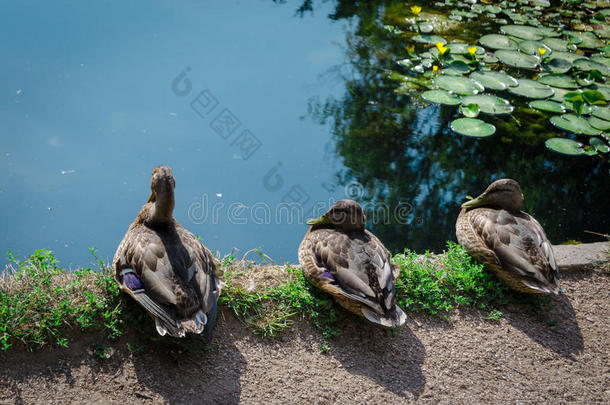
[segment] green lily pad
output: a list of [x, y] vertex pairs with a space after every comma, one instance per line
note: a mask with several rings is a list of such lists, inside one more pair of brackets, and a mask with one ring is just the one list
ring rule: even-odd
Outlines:
[[571, 139], [565, 138], [550, 138], [545, 141], [546, 147], [551, 150], [562, 154], [569, 155], [579, 155], [584, 154], [583, 146], [582, 144]]
[[[575, 111], [575, 108], [572, 101], [567, 100], [563, 100], [562, 104], [566, 109], [567, 110], [571, 111]], [[592, 106], [588, 105], [589, 104], [583, 103], [581, 109], [581, 114], [590, 114], [592, 111]]]
[[610, 76], [610, 68], [603, 64], [586, 58], [582, 58], [573, 62], [573, 66], [577, 69], [583, 71], [597, 70], [601, 73], [606, 76]]
[[593, 116], [601, 119], [604, 120], [610, 121], [610, 108], [605, 108], [597, 107], [593, 109], [592, 114]]
[[464, 104], [459, 107], [461, 113], [466, 117], [473, 118], [478, 116], [480, 111], [480, 107], [476, 104], [470, 104], [464, 105]]
[[575, 53], [570, 52], [566, 52], [554, 51], [549, 57], [549, 59], [557, 59], [555, 58], [567, 60], [571, 63], [572, 63], [577, 60], [583, 58], [583, 56]]
[[451, 122], [450, 126], [453, 131], [459, 134], [467, 136], [476, 137], [487, 137], [493, 135], [495, 132], [495, 127], [479, 119], [473, 118], [460, 118]]
[[458, 54], [462, 54], [464, 55], [469, 54], [468, 48], [476, 47], [475, 55], [481, 55], [485, 54], [485, 49], [479, 46], [474, 45], [470, 45], [462, 43], [448, 43], [447, 46], [449, 50], [449, 53]]
[[508, 90], [511, 94], [528, 98], [536, 99], [540, 99], [549, 97], [553, 96], [554, 92], [552, 88], [547, 85], [532, 80], [526, 79], [518, 79], [518, 86], [514, 87], [510, 87]]
[[505, 25], [501, 27], [501, 31], [505, 34], [517, 37], [522, 39], [529, 40], [539, 40], [543, 38], [543, 36], [539, 30], [535, 27], [524, 25]]
[[545, 37], [557, 37], [561, 36], [561, 32], [560, 32], [556, 29], [548, 27], [537, 27], [538, 31]]
[[496, 49], [511, 50], [517, 49], [517, 43], [508, 37], [504, 35], [494, 34], [485, 35], [479, 39], [479, 43], [484, 46], [491, 49]]
[[505, 114], [509, 114], [513, 111], [514, 107], [510, 103], [510, 102], [502, 98], [492, 95], [486, 94], [477, 95], [467, 96], [462, 99], [462, 104], [467, 105], [474, 104], [479, 106], [481, 112], [489, 114], [500, 115]]
[[580, 87], [576, 82], [571, 76], [562, 74], [549, 74], [547, 75], [541, 76], [538, 80], [539, 83], [546, 84], [550, 86], [561, 88], [570, 89], [576, 89]]
[[559, 128], [575, 134], [592, 135], [597, 135], [602, 131], [592, 127], [586, 119], [578, 116], [574, 114], [564, 114], [551, 117], [550, 122], [555, 126]]
[[595, 54], [590, 57], [590, 61], [591, 60], [595, 62], [603, 64], [609, 67], [610, 67], [610, 58], [600, 54]]
[[588, 118], [588, 121], [591, 126], [595, 128], [600, 130], [605, 131], [610, 129], [610, 121], [607, 121], [593, 116]]
[[572, 31], [568, 33], [568, 35], [571, 41], [575, 38], [582, 40], [579, 42], [572, 42], [577, 44], [581, 48], [595, 49], [603, 47], [605, 44], [596, 37], [595, 34], [588, 32], [582, 32]]
[[476, 81], [481, 84], [486, 88], [493, 90], [504, 90], [510, 86], [517, 86], [518, 84], [517, 80], [511, 76], [500, 72], [489, 71], [476, 71], [470, 74], [470, 78]]
[[553, 96], [549, 97], [550, 100], [560, 102], [558, 103], [563, 103], [565, 99], [565, 95], [570, 92], [575, 91], [569, 89], [551, 88], [554, 92]]
[[590, 145], [596, 148], [596, 150], [600, 153], [607, 153], [610, 151], [610, 147], [607, 145], [600, 139], [596, 137], [593, 137], [589, 139], [589, 141]]
[[461, 103], [461, 99], [458, 97], [447, 92], [443, 90], [428, 90], [421, 94], [422, 98], [429, 102], [438, 104], [451, 105], [457, 105]]
[[469, 66], [465, 63], [461, 61], [454, 61], [441, 71], [444, 74], [459, 76], [470, 73], [471, 70]]
[[421, 34], [422, 35], [417, 35], [412, 38], [412, 40], [419, 43], [434, 44], [438, 42], [440, 42], [444, 45], [445, 45], [447, 41], [443, 38], [435, 35]]
[[565, 109], [560, 103], [552, 101], [546, 100], [535, 100], [528, 103], [529, 107], [535, 109], [547, 112], [556, 113], [562, 114], [565, 113]]
[[484, 91], [484, 87], [480, 83], [463, 77], [443, 75], [434, 79], [434, 83], [442, 89], [461, 95], [469, 95], [476, 94], [480, 92]]
[[564, 40], [557, 38], [546, 38], [542, 40], [542, 43], [552, 50], [554, 51], [563, 52], [567, 52], [568, 50], [568, 42]]
[[539, 65], [540, 60], [537, 56], [531, 55], [526, 54], [518, 51], [510, 50], [497, 50], [494, 54], [499, 60], [507, 65], [519, 68], [527, 68], [532, 69]]
[[542, 66], [546, 71], [553, 73], [565, 73], [569, 71], [572, 67], [572, 63], [567, 60], [558, 58], [554, 58], [547, 61], [543, 63]]
[[421, 33], [428, 34], [432, 32], [433, 32], [434, 29], [433, 26], [427, 23], [419, 23], [418, 25]]
[[551, 49], [539, 41], [529, 40], [525, 40], [518, 43], [519, 50], [527, 54], [532, 55], [539, 55], [539, 49], [544, 49], [547, 51], [546, 56], [550, 55]]

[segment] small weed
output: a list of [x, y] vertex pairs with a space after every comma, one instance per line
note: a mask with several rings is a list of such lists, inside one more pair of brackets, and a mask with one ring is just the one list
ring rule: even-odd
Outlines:
[[506, 293], [507, 289], [502, 282], [493, 275], [487, 272], [467, 254], [462, 247], [452, 242], [448, 242], [446, 254], [442, 258], [435, 261], [428, 251], [423, 257], [409, 251], [394, 257], [394, 262], [400, 266], [400, 275], [396, 284], [397, 302], [403, 309], [411, 311], [423, 311], [433, 315], [448, 316], [450, 310], [462, 306], [484, 309], [492, 305], [499, 306], [507, 303]]
[[[64, 333], [75, 327], [101, 329], [106, 330], [112, 339], [122, 334], [121, 307], [119, 301], [119, 291], [112, 278], [112, 274], [102, 261], [98, 260], [99, 268], [97, 272], [88, 268], [80, 270], [71, 275], [66, 270], [59, 268], [52, 252], [45, 250], [38, 250], [24, 260], [18, 260], [9, 253], [10, 265], [0, 279], [0, 350], [5, 351], [15, 344], [20, 344], [30, 348], [40, 347], [52, 342], [64, 348], [70, 344]], [[91, 249], [96, 261], [95, 251]]]
[[493, 321], [498, 322], [503, 315], [503, 314], [501, 311], [494, 309], [492, 310], [491, 310], [487, 317], [487, 319]]

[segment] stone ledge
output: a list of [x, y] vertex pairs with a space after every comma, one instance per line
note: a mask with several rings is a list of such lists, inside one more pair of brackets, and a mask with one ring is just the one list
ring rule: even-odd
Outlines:
[[596, 243], [590, 243], [574, 245], [554, 245], [553, 250], [559, 271], [567, 271], [591, 269], [598, 266], [610, 263], [610, 242], [598, 242]]

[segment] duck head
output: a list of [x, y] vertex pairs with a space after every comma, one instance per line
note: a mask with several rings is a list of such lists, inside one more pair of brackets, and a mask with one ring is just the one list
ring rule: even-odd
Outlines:
[[503, 209], [510, 211], [520, 211], [523, 203], [523, 195], [519, 183], [512, 179], [501, 179], [494, 182], [478, 197], [462, 204], [462, 208], [470, 209], [482, 206], [490, 206]]
[[333, 204], [327, 213], [318, 218], [307, 221], [307, 225], [325, 225], [337, 228], [347, 232], [354, 231], [364, 231], [365, 227], [366, 218], [360, 205], [356, 201], [347, 199], [345, 200], [340, 200]]
[[154, 203], [153, 221], [158, 222], [169, 221], [173, 217], [175, 180], [171, 170], [168, 166], [161, 166], [154, 167], [151, 178], [151, 194], [148, 200], [149, 203]]

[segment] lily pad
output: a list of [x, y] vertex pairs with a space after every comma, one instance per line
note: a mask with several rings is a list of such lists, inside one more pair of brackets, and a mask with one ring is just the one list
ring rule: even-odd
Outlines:
[[560, 103], [552, 101], [546, 100], [534, 100], [529, 103], [529, 107], [535, 109], [547, 112], [556, 113], [562, 114], [565, 113], [565, 109]]
[[461, 105], [459, 109], [462, 114], [466, 117], [473, 118], [478, 116], [480, 111], [480, 107], [476, 104], [469, 104], [465, 105]]
[[435, 35], [421, 34], [423, 35], [417, 35], [412, 38], [412, 40], [419, 43], [434, 44], [438, 42], [440, 42], [444, 45], [445, 45], [447, 41], [443, 38]]
[[495, 127], [479, 119], [473, 118], [460, 118], [451, 122], [451, 129], [455, 132], [462, 135], [474, 137], [487, 137], [493, 135], [495, 132]]
[[470, 95], [479, 93], [484, 91], [484, 87], [479, 83], [473, 80], [467, 78], [455, 76], [442, 75], [434, 79], [435, 84], [442, 89], [461, 95]]
[[563, 59], [568, 61], [572, 63], [577, 60], [583, 58], [583, 56], [575, 53], [570, 52], [566, 52], [554, 51], [549, 57], [549, 59]]
[[597, 135], [602, 131], [592, 127], [586, 119], [578, 116], [574, 114], [564, 114], [551, 117], [550, 122], [554, 125], [559, 128], [575, 134], [592, 135]]
[[607, 153], [610, 151], [610, 147], [603, 142], [603, 141], [596, 137], [593, 137], [589, 139], [590, 146], [591, 145], [596, 148], [597, 151], [601, 153]]
[[518, 86], [514, 87], [511, 87], [507, 90], [512, 94], [528, 98], [537, 99], [541, 99], [553, 96], [554, 92], [552, 88], [547, 85], [532, 80], [526, 79], [518, 79]]
[[608, 121], [592, 116], [594, 117], [589, 117], [588, 120], [589, 124], [593, 127], [600, 130], [605, 131], [610, 129], [610, 121]]
[[479, 46], [464, 44], [466, 43], [448, 43], [447, 46], [449, 50], [450, 53], [457, 54], [469, 54], [468, 48], [476, 47], [475, 55], [481, 55], [485, 54], [485, 49]]
[[518, 43], [519, 50], [527, 54], [532, 55], [539, 55], [539, 49], [544, 49], [547, 51], [547, 55], [551, 53], [551, 49], [539, 41], [529, 40], [525, 40]]
[[546, 147], [551, 150], [562, 154], [569, 155], [579, 155], [584, 154], [583, 146], [582, 144], [571, 139], [565, 138], [550, 138], [545, 141]]
[[604, 108], [596, 107], [592, 112], [592, 116], [605, 120], [610, 121], [610, 108]]
[[572, 42], [578, 44], [579, 48], [583, 48], [594, 49], [603, 47], [605, 44], [596, 37], [595, 34], [588, 32], [582, 32], [572, 31], [567, 34], [572, 38], [578, 38], [582, 41], [578, 42]]
[[443, 90], [428, 90], [421, 94], [422, 98], [429, 102], [438, 104], [451, 105], [457, 105], [461, 103], [460, 98], [447, 92]]
[[513, 111], [514, 107], [506, 100], [502, 98], [492, 95], [486, 94], [477, 95], [467, 96], [462, 99], [462, 104], [467, 105], [474, 104], [479, 106], [481, 112], [489, 114], [495, 114], [499, 115], [504, 114], [509, 114]]
[[470, 74], [470, 78], [476, 81], [481, 84], [486, 88], [493, 90], [504, 90], [510, 86], [517, 86], [518, 84], [517, 80], [511, 76], [500, 72], [486, 71], [476, 71]]
[[532, 69], [539, 65], [540, 60], [537, 56], [531, 55], [526, 54], [518, 51], [510, 50], [499, 50], [495, 52], [495, 56], [502, 62], [510, 66], [521, 68], [527, 68]]
[[441, 71], [444, 74], [459, 76], [470, 73], [471, 70], [469, 66], [465, 63], [461, 61], [454, 61]]
[[567, 52], [568, 50], [568, 42], [564, 40], [557, 38], [546, 38], [542, 40], [542, 43], [552, 50], [554, 51], [563, 52]]
[[491, 49], [495, 49], [512, 50], [517, 49], [517, 43], [508, 37], [504, 35], [494, 34], [485, 35], [479, 39], [479, 43], [484, 46]]
[[572, 63], [567, 60], [559, 58], [554, 58], [547, 61], [543, 63], [542, 66], [546, 71], [553, 73], [565, 73], [569, 71], [572, 67]]
[[501, 27], [501, 31], [506, 34], [527, 40], [539, 40], [543, 38], [543, 36], [539, 30], [535, 27], [524, 25], [505, 25]]
[[573, 66], [577, 69], [582, 71], [586, 71], [597, 70], [601, 73], [606, 76], [610, 76], [610, 68], [603, 64], [586, 58], [582, 58], [577, 60], [573, 62]]
[[549, 74], [547, 75], [541, 76], [538, 80], [539, 83], [546, 84], [555, 87], [569, 89], [576, 89], [580, 87], [576, 82], [571, 76], [562, 74]]
[[433, 32], [434, 29], [433, 26], [427, 23], [419, 23], [418, 25], [421, 33], [428, 34], [432, 32]]

